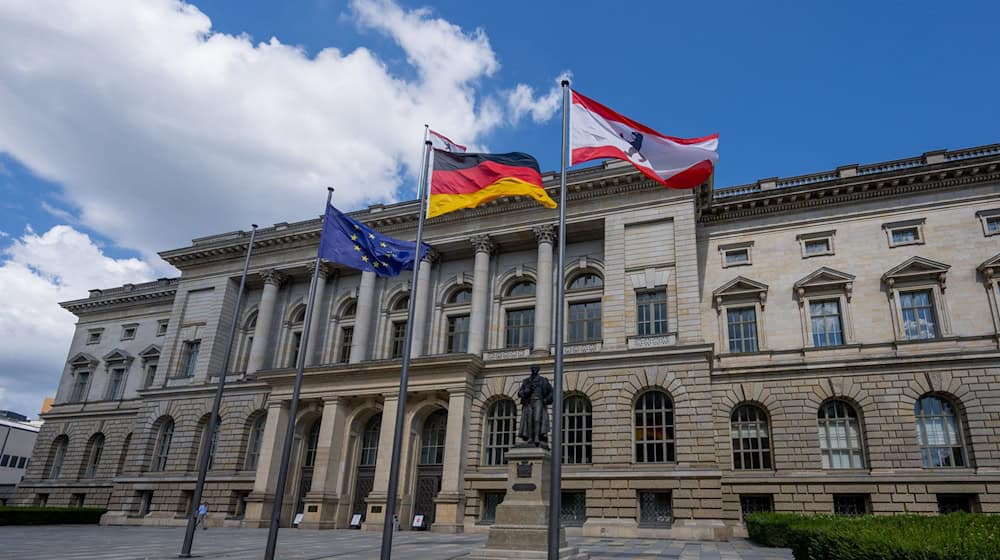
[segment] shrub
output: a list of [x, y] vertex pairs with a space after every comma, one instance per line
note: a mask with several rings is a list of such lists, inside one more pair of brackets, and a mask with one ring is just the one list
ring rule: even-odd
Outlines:
[[761, 545], [791, 548], [796, 560], [977, 560], [1000, 559], [1000, 516], [972, 514], [953, 514], [941, 516], [921, 516], [913, 515], [848, 517], [825, 515], [810, 516], [791, 514], [751, 514], [745, 519], [750, 539]]
[[101, 516], [108, 510], [102, 508], [96, 508], [42, 507], [32, 507], [0, 506], [0, 525], [33, 525], [56, 524], [98, 524]]

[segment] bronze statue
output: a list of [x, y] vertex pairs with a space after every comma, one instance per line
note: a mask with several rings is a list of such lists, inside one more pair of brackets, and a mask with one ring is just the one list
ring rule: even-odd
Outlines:
[[517, 445], [521, 447], [540, 447], [548, 449], [548, 434], [550, 427], [547, 407], [553, 403], [553, 391], [550, 382], [544, 377], [539, 374], [540, 369], [539, 365], [531, 365], [531, 375], [522, 381], [518, 394], [521, 404], [521, 419], [519, 435], [523, 443]]

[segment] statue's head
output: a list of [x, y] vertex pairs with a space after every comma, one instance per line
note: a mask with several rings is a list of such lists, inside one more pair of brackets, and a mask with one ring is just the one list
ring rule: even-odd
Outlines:
[[540, 370], [540, 366], [536, 364], [535, 364], [530, 367], [530, 369], [532, 374], [535, 375], [539, 374]]

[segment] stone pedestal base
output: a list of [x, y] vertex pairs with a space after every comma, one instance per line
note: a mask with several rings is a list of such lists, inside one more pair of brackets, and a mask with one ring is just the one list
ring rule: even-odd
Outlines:
[[[504, 500], [497, 508], [495, 523], [490, 528], [485, 547], [469, 554], [466, 558], [480, 560], [499, 560], [515, 558], [526, 559], [543, 559], [547, 558], [550, 472], [550, 451], [540, 448], [513, 448], [507, 453], [508, 465], [507, 491]], [[579, 560], [589, 560], [589, 555], [567, 545], [564, 530], [560, 527], [559, 533], [560, 559]]]

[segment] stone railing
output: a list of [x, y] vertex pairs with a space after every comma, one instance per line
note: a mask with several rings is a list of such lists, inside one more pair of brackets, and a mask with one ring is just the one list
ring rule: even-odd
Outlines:
[[948, 161], [953, 161], [995, 155], [1000, 155], [1000, 144], [996, 144], [992, 145], [969, 149], [952, 151], [945, 154], [945, 159]]
[[923, 156], [898, 160], [866, 165], [858, 166], [858, 175], [866, 175], [907, 169], [921, 166], [925, 164], [925, 160]]
[[742, 185], [734, 187], [729, 187], [715, 190], [713, 193], [713, 198], [718, 199], [760, 192], [761, 188], [758, 184], [750, 184], [748, 185]]

